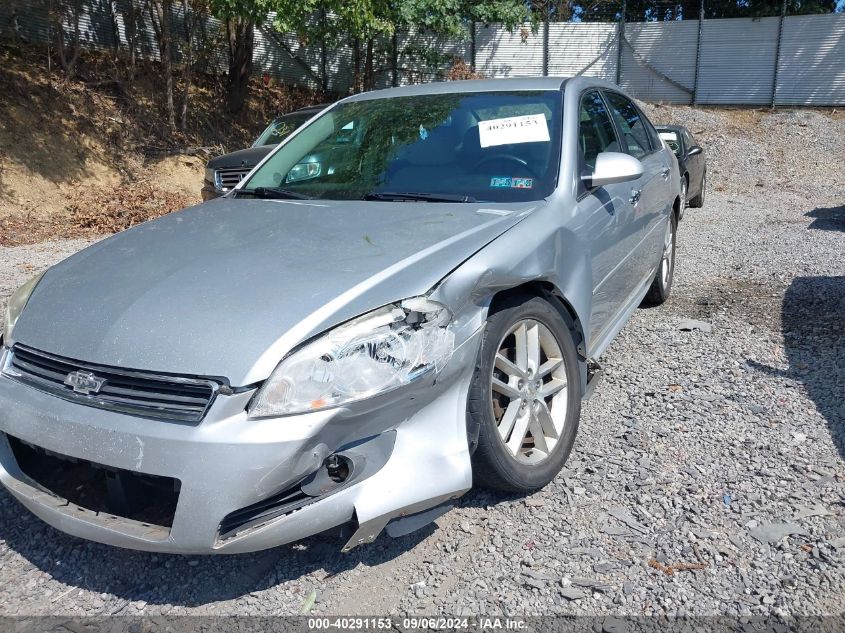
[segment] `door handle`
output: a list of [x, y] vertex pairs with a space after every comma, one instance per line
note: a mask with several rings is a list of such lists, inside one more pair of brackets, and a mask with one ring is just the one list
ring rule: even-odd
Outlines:
[[660, 172], [661, 176], [665, 179], [668, 179], [670, 173], [670, 169], [667, 167]]
[[631, 193], [629, 200], [630, 203], [636, 205], [638, 202], [640, 198], [641, 192], [641, 190], [632, 190]]

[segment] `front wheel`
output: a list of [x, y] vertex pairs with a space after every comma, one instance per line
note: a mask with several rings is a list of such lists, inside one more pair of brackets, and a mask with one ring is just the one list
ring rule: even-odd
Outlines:
[[542, 487], [552, 480], [563, 466], [573, 446], [580, 416], [580, 396], [577, 352], [570, 329], [556, 308], [539, 296], [510, 297], [491, 312], [488, 318], [468, 401], [468, 426], [471, 444], [478, 442], [472, 457], [474, 483], [487, 488], [512, 492], [528, 492]]

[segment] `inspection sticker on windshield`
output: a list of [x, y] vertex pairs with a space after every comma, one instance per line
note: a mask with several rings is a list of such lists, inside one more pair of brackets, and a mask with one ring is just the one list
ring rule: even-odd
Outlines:
[[480, 121], [478, 125], [480, 142], [480, 147], [483, 148], [501, 145], [534, 142], [548, 142], [550, 137], [546, 119], [543, 114], [528, 115]]
[[500, 177], [492, 177], [490, 181], [490, 187], [499, 188], [518, 188], [529, 189], [533, 188], [533, 178]]

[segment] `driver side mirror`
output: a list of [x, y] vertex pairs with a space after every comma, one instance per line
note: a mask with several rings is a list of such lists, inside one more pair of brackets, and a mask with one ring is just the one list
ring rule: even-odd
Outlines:
[[644, 167], [640, 160], [628, 154], [617, 152], [602, 152], [597, 155], [595, 166], [592, 173], [584, 175], [582, 179], [588, 188], [595, 188], [610, 184], [618, 183], [635, 180], [641, 177], [644, 172]]
[[703, 152], [703, 148], [701, 146], [695, 145], [691, 147], [690, 147], [687, 154], [689, 156], [694, 156], [702, 153]]

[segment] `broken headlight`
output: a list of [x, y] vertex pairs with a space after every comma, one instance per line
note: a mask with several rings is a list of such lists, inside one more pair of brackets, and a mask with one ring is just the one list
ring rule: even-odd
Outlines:
[[314, 411], [355, 402], [408, 384], [422, 377], [439, 371], [449, 360], [454, 350], [454, 335], [449, 326], [451, 315], [445, 307], [424, 297], [418, 297], [376, 310], [331, 330], [290, 355], [281, 362], [258, 392], [249, 407], [250, 417], [277, 416]]

